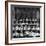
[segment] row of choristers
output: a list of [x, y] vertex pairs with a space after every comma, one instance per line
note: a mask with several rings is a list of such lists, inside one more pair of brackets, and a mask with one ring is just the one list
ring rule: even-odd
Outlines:
[[32, 32], [26, 31], [23, 33], [24, 32], [19, 33], [17, 32], [13, 33], [13, 38], [14, 36], [18, 38], [19, 37], [24, 37], [22, 38], [27, 37], [40, 37], [40, 35], [41, 34]]
[[25, 26], [26, 27], [20, 26], [21, 27], [17, 26], [12, 28], [14, 29], [12, 30], [40, 30], [40, 27], [39, 27], [31, 26], [33, 27], [27, 26], [29, 27]]
[[26, 25], [24, 24], [31, 25], [39, 25], [40, 24], [40, 20], [34, 19], [30, 20], [32, 19], [27, 20], [29, 19], [24, 20], [26, 19], [22, 19], [18, 20], [13, 20], [12, 24], [13, 23], [14, 26], [15, 24], [22, 25]]

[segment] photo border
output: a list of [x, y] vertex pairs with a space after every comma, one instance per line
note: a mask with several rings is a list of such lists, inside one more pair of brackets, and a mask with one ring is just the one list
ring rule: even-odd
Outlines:
[[[5, 1], [5, 45], [9, 45], [20, 44], [27, 44], [38, 43], [45, 43], [45, 3], [43, 2], [35, 2], [23, 1]], [[9, 43], [8, 40], [8, 2], [19, 2], [23, 3], [21, 2], [26, 3], [34, 3], [38, 4], [36, 3], [40, 4], [44, 4], [44, 41], [36, 42], [30, 42], [18, 43]]]

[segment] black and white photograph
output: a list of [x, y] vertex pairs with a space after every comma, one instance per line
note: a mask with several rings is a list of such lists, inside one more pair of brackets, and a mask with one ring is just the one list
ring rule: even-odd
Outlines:
[[12, 14], [11, 19], [11, 38], [31, 38], [36, 37], [36, 38], [40, 37], [40, 6], [39, 8], [34, 6], [35, 7], [31, 6], [19, 6], [11, 5], [11, 16]]
[[[8, 26], [8, 34], [7, 32], [8, 38], [8, 43], [16, 43], [14, 44], [19, 43], [33, 43], [37, 42], [35, 43], [40, 42], [44, 42], [44, 3], [38, 3], [34, 2], [36, 3], [30, 2], [23, 2], [19, 1], [21, 2], [8, 2], [7, 6], [8, 4], [8, 10], [7, 15], [8, 13], [7, 17], [8, 15], [8, 24], [7, 22]], [[41, 13], [42, 13], [42, 14], [41, 15]]]

